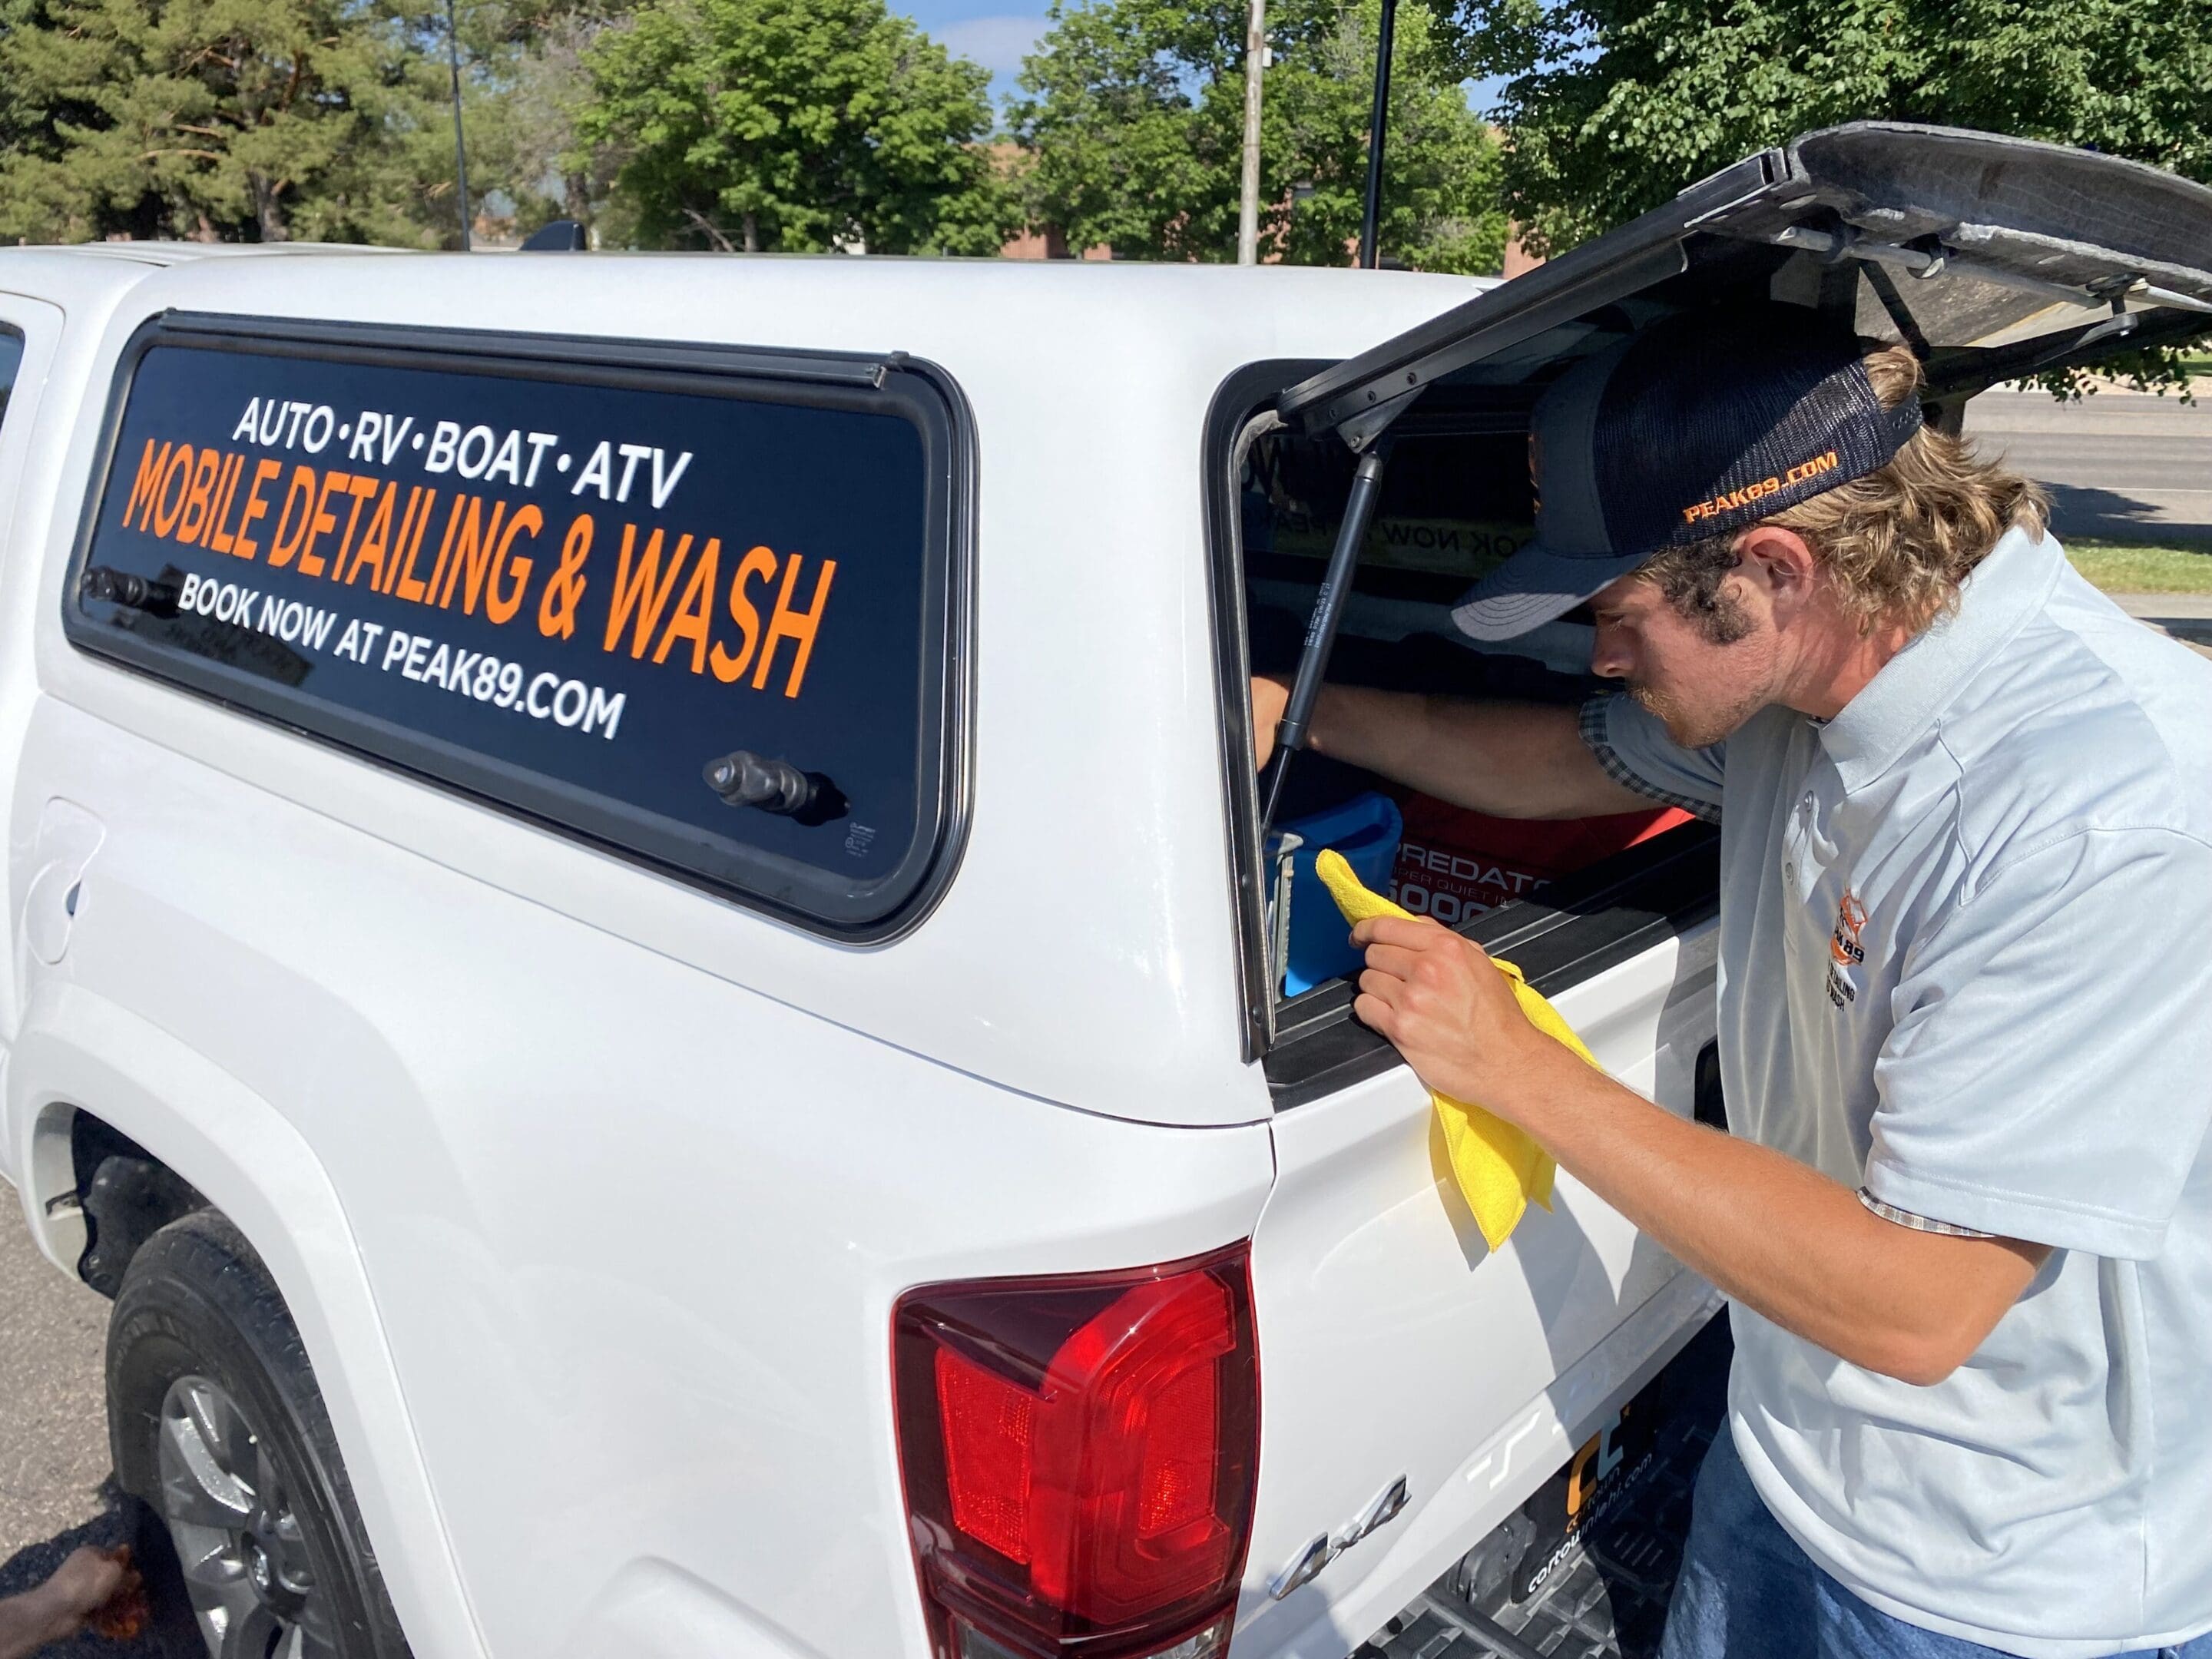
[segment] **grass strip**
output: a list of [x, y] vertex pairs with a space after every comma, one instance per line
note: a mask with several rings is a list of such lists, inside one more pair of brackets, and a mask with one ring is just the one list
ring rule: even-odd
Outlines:
[[2110, 593], [2212, 593], [2212, 544], [2196, 546], [2136, 544], [2092, 540], [2067, 540], [2064, 547], [2077, 570], [2097, 588]]

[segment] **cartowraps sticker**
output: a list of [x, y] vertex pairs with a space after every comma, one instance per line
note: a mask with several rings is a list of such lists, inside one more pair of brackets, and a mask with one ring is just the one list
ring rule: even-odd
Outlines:
[[[708, 880], [843, 927], [867, 927], [913, 893], [942, 827], [951, 425], [941, 398], [910, 372], [841, 386], [793, 386], [711, 371], [629, 373], [587, 346], [568, 364], [472, 359], [441, 342], [434, 356], [173, 332], [145, 338], [131, 365], [71, 604], [72, 638]], [[712, 762], [738, 752], [794, 784], [732, 805], [704, 780]]]

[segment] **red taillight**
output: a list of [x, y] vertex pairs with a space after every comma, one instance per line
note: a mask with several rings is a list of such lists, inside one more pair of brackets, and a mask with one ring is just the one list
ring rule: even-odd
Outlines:
[[1026, 1497], [1032, 1481], [1030, 1446], [1036, 1397], [945, 1348], [936, 1354], [936, 1378], [945, 1446], [945, 1475], [955, 1528], [1021, 1564], [1030, 1560]]
[[910, 1522], [939, 1650], [953, 1659], [981, 1654], [1123, 1659], [1173, 1650], [1176, 1659], [1218, 1659], [1224, 1651], [1249, 1535], [1257, 1458], [1258, 1381], [1246, 1251], [1243, 1248], [1199, 1261], [1104, 1274], [925, 1286], [902, 1297], [895, 1317], [898, 1427]]

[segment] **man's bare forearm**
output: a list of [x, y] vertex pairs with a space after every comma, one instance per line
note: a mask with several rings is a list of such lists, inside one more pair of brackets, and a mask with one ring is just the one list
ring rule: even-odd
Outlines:
[[1613, 781], [1581, 740], [1576, 709], [1551, 704], [1477, 702], [1331, 684], [1322, 690], [1310, 731], [1310, 744], [1318, 752], [1370, 769], [1452, 804], [1504, 817], [1570, 818], [1649, 809], [1654, 803]]
[[1787, 1329], [1853, 1363], [1913, 1382], [1934, 1382], [1965, 1360], [2023, 1291], [2048, 1251], [2014, 1241], [1969, 1239], [1920, 1232], [1872, 1215], [1850, 1188], [1779, 1152], [1680, 1119], [1573, 1060], [1553, 1068], [1550, 1083], [1513, 1113], [1583, 1183], [1720, 1288]]
[[67, 1638], [76, 1628], [76, 1622], [54, 1606], [52, 1595], [44, 1586], [22, 1594], [0, 1600], [0, 1659], [27, 1659], [44, 1647]]

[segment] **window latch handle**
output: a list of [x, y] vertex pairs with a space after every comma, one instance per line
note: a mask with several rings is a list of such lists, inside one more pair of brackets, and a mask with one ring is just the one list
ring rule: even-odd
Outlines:
[[179, 589], [175, 584], [105, 566], [94, 566], [84, 570], [79, 588], [85, 599], [107, 602], [164, 617], [177, 616]]
[[798, 816], [815, 803], [817, 789], [816, 780], [788, 762], [740, 750], [708, 762], [703, 772], [705, 783], [728, 805], [753, 807], [782, 816]]

